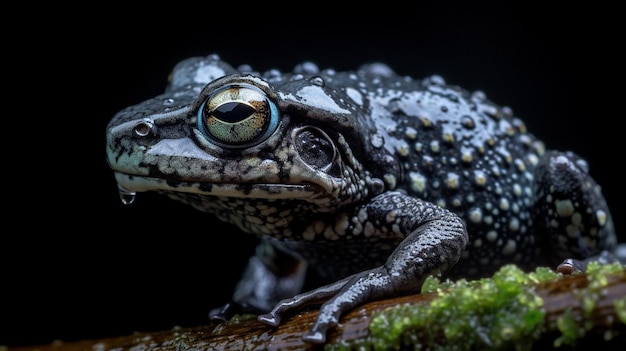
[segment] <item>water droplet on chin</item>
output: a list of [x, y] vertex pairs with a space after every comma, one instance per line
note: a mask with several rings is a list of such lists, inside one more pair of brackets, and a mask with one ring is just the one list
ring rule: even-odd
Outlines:
[[120, 185], [118, 185], [118, 190], [121, 202], [125, 205], [129, 205], [133, 203], [135, 199], [136, 195], [136, 192], [129, 191], [124, 188]]

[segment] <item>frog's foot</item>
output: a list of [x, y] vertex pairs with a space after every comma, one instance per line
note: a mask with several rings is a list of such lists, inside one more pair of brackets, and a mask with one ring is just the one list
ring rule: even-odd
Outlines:
[[585, 272], [587, 263], [585, 261], [569, 258], [564, 260], [564, 261], [556, 267], [556, 272], [561, 273], [565, 275], [569, 275], [581, 273]]
[[222, 306], [212, 309], [209, 313], [209, 321], [216, 323], [222, 323], [227, 321], [231, 319], [234, 315], [239, 314], [257, 314], [261, 312], [260, 310], [251, 306], [243, 305], [239, 303], [235, 302], [228, 302]]
[[211, 322], [221, 323], [227, 321], [235, 315], [239, 313], [241, 309], [239, 305], [233, 302], [229, 302], [220, 307], [212, 309], [209, 313], [209, 318]]
[[613, 251], [604, 250], [599, 254], [583, 260], [579, 260], [570, 258], [566, 259], [560, 264], [557, 266], [556, 271], [565, 275], [577, 274], [586, 272], [587, 266], [590, 262], [595, 261], [599, 262], [601, 264], [619, 263], [626, 266], [626, 243], [618, 245], [616, 250], [612, 252]]
[[395, 287], [406, 285], [406, 280], [398, 276], [394, 278], [383, 266], [374, 269], [353, 275], [338, 282], [281, 301], [269, 313], [259, 316], [258, 320], [269, 325], [276, 326], [280, 323], [282, 316], [300, 309], [305, 306], [326, 301], [321, 307], [317, 318], [309, 332], [303, 335], [302, 339], [307, 342], [320, 344], [325, 342], [327, 331], [338, 324], [340, 316], [345, 312], [368, 301], [391, 295]]
[[258, 316], [258, 320], [268, 325], [276, 327], [280, 324], [282, 317], [287, 314], [292, 313], [308, 305], [320, 304], [337, 294], [345, 285], [350, 278], [348, 277], [336, 282], [318, 288], [308, 292], [299, 294], [293, 297], [285, 299], [277, 303], [273, 309], [269, 312]]
[[274, 247], [272, 243], [266, 240], [262, 240], [257, 247], [255, 256], [251, 257], [241, 279], [237, 285], [231, 301], [220, 307], [212, 309], [209, 314], [210, 321], [219, 323], [230, 320], [235, 314], [258, 314], [268, 312], [280, 300], [288, 296], [292, 296], [301, 290], [304, 280], [306, 269], [306, 262]]

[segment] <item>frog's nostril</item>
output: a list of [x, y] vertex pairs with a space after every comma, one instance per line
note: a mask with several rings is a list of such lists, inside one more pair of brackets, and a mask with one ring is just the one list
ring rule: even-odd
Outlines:
[[148, 136], [149, 134], [156, 135], [156, 127], [152, 121], [145, 121], [145, 120], [137, 123], [132, 129], [135, 134], [136, 135], [142, 137]]
[[297, 151], [301, 159], [313, 169], [327, 171], [332, 166], [334, 159], [335, 161], [337, 151], [333, 143], [328, 135], [318, 128], [312, 127], [305, 127], [295, 131], [294, 140]]

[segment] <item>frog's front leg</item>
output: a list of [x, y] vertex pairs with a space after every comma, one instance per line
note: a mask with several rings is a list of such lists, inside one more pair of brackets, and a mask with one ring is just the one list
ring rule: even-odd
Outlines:
[[369, 301], [418, 292], [426, 276], [443, 273], [453, 266], [459, 259], [468, 241], [468, 237], [463, 220], [449, 211], [430, 203], [394, 191], [376, 196], [371, 202], [355, 211], [355, 218], [360, 218], [362, 227], [372, 227], [375, 235], [401, 234], [404, 239], [388, 258], [385, 264], [353, 275], [340, 281], [279, 302], [268, 314], [259, 316], [259, 320], [270, 325], [278, 325], [281, 315], [292, 312], [314, 302], [326, 301], [321, 307], [317, 319], [309, 333], [303, 336], [304, 341], [316, 343], [325, 343], [327, 330], [336, 325], [342, 313]]
[[263, 239], [256, 248], [255, 255], [251, 257], [243, 275], [235, 289], [231, 302], [210, 311], [209, 318], [214, 321], [221, 322], [229, 320], [234, 314], [243, 313], [251, 313], [256, 314], [268, 311], [280, 300], [294, 295], [301, 291], [305, 278], [307, 266], [305, 261], [279, 249], [268, 240]]

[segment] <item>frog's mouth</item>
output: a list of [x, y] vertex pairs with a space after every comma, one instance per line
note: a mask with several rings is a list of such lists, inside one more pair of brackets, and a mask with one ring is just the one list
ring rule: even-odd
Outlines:
[[126, 204], [132, 203], [137, 193], [150, 191], [173, 192], [206, 195], [220, 197], [247, 198], [280, 199], [308, 199], [313, 200], [317, 198], [324, 197], [325, 193], [319, 185], [313, 184], [258, 183], [219, 183], [197, 182], [182, 181], [174, 182], [170, 180], [158, 178], [132, 175], [120, 172], [115, 172], [115, 177], [122, 202]]

